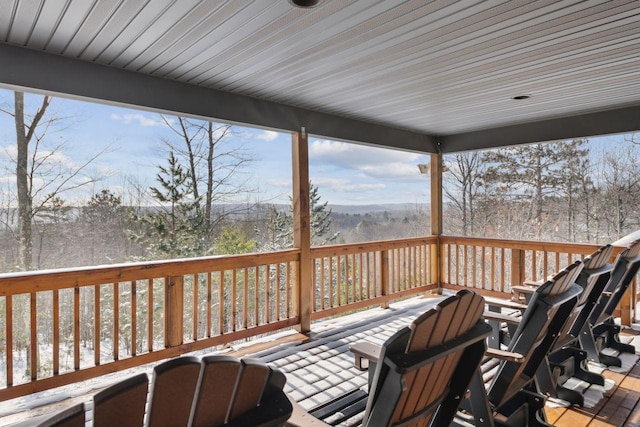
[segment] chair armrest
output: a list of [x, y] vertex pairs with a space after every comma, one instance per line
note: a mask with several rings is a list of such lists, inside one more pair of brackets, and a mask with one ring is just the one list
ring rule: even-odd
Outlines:
[[511, 309], [516, 310], [526, 310], [527, 306], [526, 304], [519, 303], [514, 301], [503, 299], [491, 297], [484, 297], [485, 301], [487, 305], [495, 307]]
[[366, 371], [369, 365], [365, 366], [363, 364], [363, 359], [367, 359], [369, 363], [378, 363], [380, 353], [381, 349], [381, 346], [365, 341], [361, 341], [356, 343], [349, 347], [350, 351], [354, 354], [354, 367], [361, 371]]
[[536, 293], [535, 292], [539, 286], [538, 287], [529, 285], [515, 285], [511, 287], [512, 291], [512, 292], [517, 293], [527, 294], [532, 295], [530, 294]]
[[536, 281], [529, 279], [527, 279], [523, 281], [523, 285], [537, 287], [539, 287], [545, 282], [541, 281]]
[[489, 357], [508, 361], [520, 363], [524, 362], [524, 357], [522, 354], [501, 350], [492, 348], [488, 348], [485, 352], [485, 355]]
[[290, 427], [331, 427], [322, 421], [317, 419], [309, 414], [303, 407], [290, 397], [288, 397], [290, 402], [293, 407], [293, 411], [291, 417], [285, 422], [285, 426]]
[[483, 318], [486, 320], [491, 320], [508, 323], [516, 325], [520, 323], [520, 319], [513, 316], [511, 316], [500, 313], [485, 311], [483, 314]]

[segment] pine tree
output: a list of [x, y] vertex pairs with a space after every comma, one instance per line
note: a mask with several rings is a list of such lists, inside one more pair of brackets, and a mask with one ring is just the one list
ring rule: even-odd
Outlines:
[[202, 256], [208, 249], [201, 233], [204, 222], [199, 203], [199, 199], [192, 197], [192, 192], [188, 182], [189, 178], [172, 152], [169, 152], [168, 167], [159, 166], [159, 171], [156, 177], [160, 187], [151, 187], [150, 191], [153, 197], [159, 204], [158, 208], [144, 215], [132, 217], [134, 221], [143, 225], [144, 234], [131, 234], [134, 240], [147, 242], [148, 255], [151, 259]]
[[[260, 235], [261, 245], [264, 250], [277, 250], [293, 247], [293, 217], [291, 213], [280, 212], [272, 205], [264, 222], [264, 229]], [[317, 246], [329, 244], [336, 241], [339, 235], [339, 232], [332, 233], [331, 224], [332, 226], [331, 210], [327, 208], [328, 202], [321, 203], [321, 198], [318, 187], [310, 183], [310, 220], [312, 245]]]
[[550, 143], [526, 145], [487, 152], [483, 156], [483, 161], [489, 164], [483, 183], [490, 199], [494, 200], [493, 204], [497, 210], [507, 207], [517, 209], [516, 221], [521, 224], [518, 228], [520, 235], [509, 237], [541, 238], [548, 227], [554, 226], [550, 220], [552, 214], [557, 214], [557, 209], [550, 207], [550, 201], [558, 202], [557, 195], [563, 191], [567, 182], [566, 170], [569, 165], [587, 155], [587, 151], [576, 148], [573, 142], [558, 141]]

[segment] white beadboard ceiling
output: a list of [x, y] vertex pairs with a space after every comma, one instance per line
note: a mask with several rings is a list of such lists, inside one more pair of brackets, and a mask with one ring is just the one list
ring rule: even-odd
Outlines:
[[[325, 136], [426, 151], [452, 151], [593, 134], [640, 130], [640, 2], [636, 0], [599, 0], [479, 1], [323, 0], [313, 9], [298, 9], [285, 0], [0, 0], [0, 83], [7, 87], [24, 87], [114, 102], [182, 112], [288, 130], [302, 125]], [[177, 82], [183, 85], [167, 86], [166, 99], [143, 88], [147, 80], [163, 91], [161, 82]], [[223, 104], [217, 107], [182, 106], [190, 100], [195, 103]], [[357, 130], [370, 124], [378, 126], [371, 131], [357, 135]], [[528, 100], [514, 101], [514, 95], [531, 95]], [[85, 76], [109, 73], [100, 81]], [[203, 98], [189, 95], [195, 89], [202, 90]], [[247, 100], [246, 119], [239, 113]], [[104, 85], [103, 93], [89, 86]], [[127, 79], [144, 76], [133, 84]]]

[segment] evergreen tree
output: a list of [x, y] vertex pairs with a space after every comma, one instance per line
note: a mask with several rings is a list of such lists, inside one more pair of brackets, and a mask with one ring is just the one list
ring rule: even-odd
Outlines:
[[567, 183], [566, 170], [571, 163], [578, 161], [587, 155], [587, 151], [577, 147], [575, 142], [558, 141], [549, 143], [526, 145], [486, 152], [483, 156], [483, 161], [489, 164], [483, 183], [499, 209], [506, 203], [518, 210], [517, 220], [522, 224], [517, 228], [523, 232], [520, 236], [503, 236], [508, 237], [535, 238], [542, 238], [546, 227], [554, 225], [549, 219], [555, 208], [551, 209], [548, 202], [553, 200], [558, 201], [557, 195], [564, 190]]
[[220, 255], [242, 254], [251, 252], [255, 250], [256, 244], [254, 240], [249, 239], [245, 232], [240, 227], [234, 226], [225, 226], [216, 240], [214, 247], [215, 249], [215, 254]]
[[[261, 245], [264, 250], [275, 250], [289, 248], [293, 247], [293, 218], [292, 213], [279, 212], [274, 206], [272, 206], [264, 222], [264, 229], [261, 235]], [[327, 208], [328, 202], [321, 203], [321, 197], [317, 187], [310, 183], [310, 216], [311, 238], [312, 245], [317, 246], [329, 244], [335, 242], [339, 235], [339, 232], [332, 233], [332, 226], [331, 210]]]
[[151, 195], [159, 204], [158, 208], [142, 216], [134, 215], [134, 221], [143, 225], [144, 234], [131, 234], [134, 240], [147, 242], [148, 256], [153, 259], [198, 256], [204, 255], [206, 249], [206, 242], [201, 233], [204, 221], [199, 206], [199, 199], [193, 198], [191, 189], [188, 183], [189, 176], [185, 172], [172, 152], [169, 152], [168, 167], [159, 166], [159, 172], [156, 177], [160, 187], [150, 187]]

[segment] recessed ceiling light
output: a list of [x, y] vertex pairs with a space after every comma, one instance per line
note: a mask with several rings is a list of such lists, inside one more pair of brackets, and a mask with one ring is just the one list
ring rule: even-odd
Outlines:
[[511, 99], [516, 100], [525, 100], [530, 98], [531, 96], [532, 95], [524, 94], [522, 95], [515, 96]]
[[293, 6], [301, 8], [312, 8], [317, 6], [320, 2], [320, 0], [289, 0], [289, 1]]

